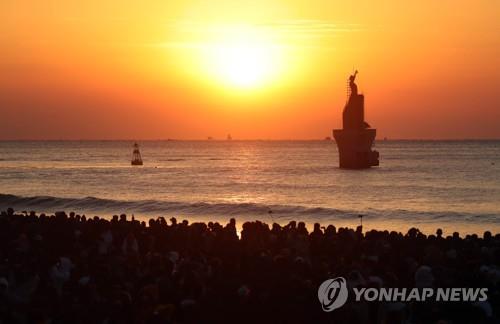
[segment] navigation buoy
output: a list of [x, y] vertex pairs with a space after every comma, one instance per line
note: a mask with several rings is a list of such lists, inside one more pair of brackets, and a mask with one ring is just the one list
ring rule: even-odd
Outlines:
[[131, 165], [136, 166], [142, 166], [143, 164], [142, 158], [139, 149], [139, 145], [136, 143], [135, 142], [132, 158]]

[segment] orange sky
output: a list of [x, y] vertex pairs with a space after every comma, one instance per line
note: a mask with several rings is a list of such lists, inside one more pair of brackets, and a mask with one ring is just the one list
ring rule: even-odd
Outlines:
[[[378, 130], [379, 137], [400, 138], [500, 138], [500, 25], [500, 2], [487, 0], [471, 1], [415, 1], [410, 4], [399, 0], [372, 1], [292, 0], [217, 1], [47, 0], [1, 0], [0, 8], [0, 139], [199, 139], [208, 137], [223, 138], [230, 132], [235, 139], [310, 139], [330, 136], [332, 128], [341, 127], [341, 111], [345, 102], [346, 80], [353, 67], [359, 70], [358, 87], [366, 95], [366, 120]], [[276, 51], [276, 59], [265, 66], [267, 79], [245, 89], [228, 83], [223, 74], [227, 57], [212, 60], [207, 49], [218, 48], [230, 37], [243, 38], [239, 30], [251, 30], [250, 48], [256, 43], [265, 54]]]

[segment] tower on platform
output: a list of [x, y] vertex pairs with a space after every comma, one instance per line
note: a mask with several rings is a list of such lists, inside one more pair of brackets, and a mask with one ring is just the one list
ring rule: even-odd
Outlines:
[[339, 154], [339, 164], [340, 168], [357, 169], [361, 169], [379, 165], [379, 152], [371, 149], [376, 136], [376, 129], [371, 128], [369, 124], [364, 119], [364, 96], [358, 93], [358, 89], [355, 80], [358, 71], [354, 71], [356, 72], [348, 78], [348, 98], [343, 113], [343, 128], [333, 130], [333, 135], [337, 143]]

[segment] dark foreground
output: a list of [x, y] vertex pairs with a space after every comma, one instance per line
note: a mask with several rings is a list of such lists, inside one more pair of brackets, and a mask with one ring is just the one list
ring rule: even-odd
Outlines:
[[[115, 216], [111, 221], [58, 212], [55, 216], [16, 214], [11, 210], [0, 214], [0, 323], [289, 323], [498, 323], [500, 308], [500, 234], [493, 236], [487, 231], [482, 237], [472, 235], [462, 238], [456, 233], [445, 238], [440, 234], [426, 236], [411, 228], [406, 235], [394, 232], [371, 231], [363, 234], [360, 228], [354, 230], [329, 226], [325, 229], [317, 225], [310, 234], [303, 223], [292, 222], [284, 227], [274, 224], [271, 228], [260, 222], [245, 223], [239, 240], [234, 219], [224, 226], [217, 223], [178, 223], [172, 218], [169, 223], [162, 218], [147, 223]], [[318, 299], [318, 287], [324, 280], [341, 276], [346, 278], [349, 287], [488, 287], [488, 302], [355, 302], [350, 298], [346, 305], [329, 313], [324, 312]]]

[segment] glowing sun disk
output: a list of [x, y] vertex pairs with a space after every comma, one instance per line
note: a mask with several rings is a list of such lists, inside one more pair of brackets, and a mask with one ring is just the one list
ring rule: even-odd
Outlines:
[[272, 81], [279, 73], [279, 48], [264, 37], [254, 33], [242, 32], [239, 33], [235, 32], [231, 36], [216, 40], [208, 45], [208, 52], [204, 54], [211, 75], [227, 86], [243, 88], [251, 88], [260, 87]]

